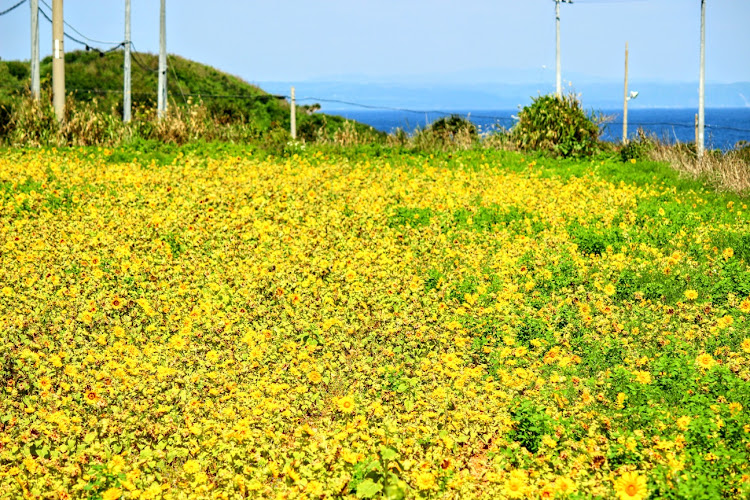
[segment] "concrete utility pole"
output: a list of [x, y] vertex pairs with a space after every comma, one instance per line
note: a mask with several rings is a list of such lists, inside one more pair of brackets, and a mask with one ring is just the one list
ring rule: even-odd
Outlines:
[[627, 143], [628, 138], [627, 133], [628, 109], [628, 46], [628, 42], [626, 42], [625, 49], [625, 60], [624, 93], [624, 99], [623, 122], [623, 138], [622, 140], [623, 144]]
[[123, 68], [124, 72], [123, 116], [123, 121], [126, 123], [131, 120], [131, 37], [131, 4], [130, 0], [125, 0], [125, 28], [124, 51], [124, 64]]
[[290, 129], [292, 139], [296, 140], [296, 109], [295, 88], [291, 86], [291, 111], [290, 120], [291, 122]]
[[161, 0], [160, 15], [160, 43], [158, 83], [158, 97], [157, 101], [158, 106], [157, 111], [158, 118], [161, 119], [165, 116], [167, 107], [167, 63], [166, 40], [166, 13], [165, 0]]
[[53, 0], [52, 7], [52, 18], [53, 24], [52, 34], [53, 42], [53, 63], [52, 68], [53, 90], [53, 105], [56, 117], [58, 122], [62, 122], [64, 118], [65, 106], [65, 81], [64, 48], [63, 5], [63, 0]]
[[704, 145], [705, 137], [704, 133], [705, 121], [704, 109], [705, 101], [705, 10], [706, 0], [701, 0], [701, 23], [700, 46], [700, 63], [699, 86], [699, 100], [698, 129], [697, 152], [699, 158], [703, 156], [704, 152]]
[[561, 97], [562, 93], [561, 86], [561, 68], [560, 45], [560, 0], [555, 0], [556, 29], [556, 96]]
[[555, 0], [556, 29], [556, 94], [558, 97], [562, 97], [561, 63], [560, 36], [560, 3], [573, 3], [572, 0]]
[[30, 0], [31, 14], [31, 92], [34, 100], [38, 101], [40, 98], [40, 71], [39, 67], [40, 63], [39, 38], [38, 5], [38, 0]]

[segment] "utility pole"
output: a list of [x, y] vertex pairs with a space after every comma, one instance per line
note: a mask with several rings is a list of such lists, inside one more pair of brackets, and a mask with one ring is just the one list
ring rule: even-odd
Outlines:
[[704, 109], [705, 101], [705, 10], [706, 0], [701, 0], [701, 22], [700, 45], [700, 63], [699, 86], [699, 103], [698, 126], [697, 154], [700, 159], [704, 153], [704, 143], [705, 137], [704, 133], [705, 121]]
[[556, 29], [556, 93], [557, 97], [562, 97], [561, 82], [561, 68], [560, 45], [560, 0], [555, 0]]
[[131, 119], [131, 33], [131, 0], [125, 0], [125, 28], [124, 51], [124, 62], [123, 71], [124, 69], [123, 96], [123, 122], [128, 123]]
[[161, 119], [165, 117], [167, 106], [167, 64], [166, 41], [166, 13], [165, 0], [161, 0], [160, 15], [160, 43], [158, 83], [158, 97], [157, 102], [158, 106], [157, 111], [158, 118]]
[[296, 140], [297, 135], [296, 130], [296, 109], [295, 88], [291, 86], [291, 114], [290, 119], [291, 123], [290, 128], [291, 136], [293, 140]]
[[40, 97], [40, 71], [39, 67], [40, 63], [39, 40], [38, 4], [38, 0], [30, 0], [31, 14], [31, 92], [34, 100], [39, 101]]
[[627, 133], [628, 109], [628, 42], [626, 42], [625, 49], [625, 56], [624, 91], [624, 98], [623, 121], [623, 138], [622, 140], [623, 144], [627, 143], [628, 138]]
[[53, 63], [52, 68], [53, 90], [53, 105], [56, 117], [58, 122], [62, 122], [64, 118], [65, 106], [65, 76], [64, 53], [64, 38], [63, 15], [63, 0], [53, 0], [52, 5], [53, 31], [52, 35], [53, 41]]
[[560, 34], [560, 3], [573, 3], [572, 0], [555, 0], [556, 31], [556, 94], [558, 97], [562, 97], [561, 63]]

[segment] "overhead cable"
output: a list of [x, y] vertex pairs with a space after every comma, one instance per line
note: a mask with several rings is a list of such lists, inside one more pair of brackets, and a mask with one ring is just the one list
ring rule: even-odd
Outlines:
[[9, 13], [27, 1], [28, 0], [22, 0], [17, 3], [9, 8], [1, 12], [0, 11], [0, 16], [2, 16]]
[[[90, 38], [85, 35], [78, 30], [66, 21], [63, 20], [64, 25], [69, 28], [81, 37], [89, 41], [90, 42], [105, 45], [112, 45], [121, 46], [124, 42], [116, 41], [103, 41]], [[48, 9], [52, 10], [52, 7], [44, 0], [40, 0]]]

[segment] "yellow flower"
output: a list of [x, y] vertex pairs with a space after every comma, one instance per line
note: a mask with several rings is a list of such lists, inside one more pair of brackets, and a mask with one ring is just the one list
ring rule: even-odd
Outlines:
[[731, 325], [732, 325], [734, 320], [732, 316], [726, 315], [719, 319], [717, 323], [718, 323], [719, 328], [725, 328]]
[[704, 369], [708, 369], [712, 367], [715, 362], [713, 358], [708, 354], [705, 353], [700, 355], [696, 358], [696, 363], [700, 368]]
[[607, 284], [604, 288], [604, 292], [606, 295], [611, 296], [615, 294], [616, 290], [615, 286], [614, 286], [611, 284]]
[[746, 352], [746, 353], [750, 353], [750, 337], [747, 337], [749, 338], [746, 338], [742, 341], [741, 346], [742, 350]]
[[119, 499], [122, 495], [122, 491], [120, 488], [112, 487], [111, 487], [104, 492], [102, 496], [102, 500], [115, 500]]
[[338, 410], [344, 413], [353, 413], [355, 409], [355, 402], [353, 396], [347, 396], [336, 399], [338, 400], [336, 402]]
[[161, 495], [161, 488], [159, 484], [152, 484], [149, 488], [142, 492], [140, 496], [141, 499], [150, 500], [157, 498]]
[[316, 384], [320, 383], [322, 381], [322, 377], [320, 373], [316, 371], [312, 371], [307, 374], [308, 379], [311, 383]]
[[568, 477], [560, 476], [555, 481], [555, 488], [558, 494], [565, 496], [575, 491], [576, 487], [574, 482]]
[[247, 483], [246, 488], [251, 491], [257, 491], [263, 488], [263, 484], [257, 479], [252, 479]]
[[635, 376], [636, 380], [637, 381], [642, 384], [648, 384], [652, 381], [652, 377], [650, 373], [646, 371], [640, 370], [639, 370], [635, 372]]
[[513, 471], [506, 480], [504, 484], [504, 493], [510, 498], [522, 498], [526, 496], [527, 482], [525, 474], [519, 471]]
[[315, 497], [320, 497], [323, 493], [323, 484], [315, 480], [311, 480], [305, 488], [305, 492]]
[[52, 380], [48, 377], [44, 376], [39, 379], [38, 383], [41, 388], [46, 391], [49, 390], [52, 386]]
[[435, 477], [432, 473], [428, 472], [421, 472], [416, 476], [415, 481], [416, 486], [421, 490], [426, 490], [434, 488], [436, 483]]
[[90, 404], [94, 404], [98, 402], [100, 398], [98, 394], [93, 390], [89, 390], [84, 394], [84, 398], [86, 402]]
[[176, 350], [181, 350], [187, 348], [187, 340], [183, 337], [179, 335], [175, 335], [170, 338], [169, 342], [172, 347]]
[[641, 476], [636, 472], [625, 472], [615, 483], [615, 491], [620, 500], [640, 500], [646, 498], [648, 494], [647, 480], [645, 476]]
[[183, 470], [187, 473], [190, 474], [194, 474], [200, 471], [201, 467], [199, 462], [195, 460], [187, 460], [183, 466]]
[[685, 298], [689, 300], [693, 300], [697, 299], [698, 295], [698, 292], [694, 290], [690, 289], [691, 290], [686, 290], [684, 293]]
[[23, 461], [23, 463], [26, 468], [29, 472], [33, 474], [37, 469], [38, 465], [36, 461], [31, 457], [26, 457]]
[[750, 298], [746, 299], [744, 299], [740, 304], [739, 309], [742, 313], [749, 314], [750, 312]]
[[679, 418], [678, 418], [676, 422], [677, 427], [682, 431], [686, 431], [687, 430], [692, 419], [688, 416], [683, 416]]
[[734, 250], [731, 248], [726, 248], [722, 253], [723, 258], [726, 260], [728, 260], [734, 256]]
[[557, 446], [557, 442], [550, 436], [546, 434], [542, 436], [542, 443], [546, 446], [550, 448], [554, 448]]
[[617, 400], [616, 406], [619, 410], [620, 409], [624, 408], [624, 404], [626, 400], [628, 397], [625, 393], [621, 392], [620, 391], [617, 395], [616, 402]]

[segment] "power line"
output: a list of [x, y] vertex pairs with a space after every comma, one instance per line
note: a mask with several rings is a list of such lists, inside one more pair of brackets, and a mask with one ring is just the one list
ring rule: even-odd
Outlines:
[[[689, 128], [694, 128], [694, 124], [669, 122], [637, 122], [629, 121], [629, 124], [639, 127], [650, 127], [665, 126]], [[712, 125], [706, 124], [706, 128], [709, 128], [719, 130], [726, 130], [750, 133], [750, 129], [744, 129], [735, 127], [718, 125]], [[602, 126], [613, 125], [620, 125], [623, 123], [615, 121], [604, 124]]]
[[[131, 52], [131, 56], [138, 66], [142, 68], [144, 70], [151, 73], [158, 73], [158, 70], [150, 67], [139, 59], [138, 54], [138, 53], [133, 50]], [[131, 47], [133, 46], [131, 41]]]
[[181, 86], [179, 82], [179, 79], [176, 73], [174, 65], [173, 60], [169, 54], [167, 54], [167, 56], [169, 60], [169, 66], [172, 71], [176, 83], [179, 91], [186, 105], [188, 104], [186, 97], [182, 90]]
[[[514, 117], [465, 113], [460, 113], [437, 110], [424, 110], [374, 105], [342, 100], [316, 97], [302, 97], [298, 101], [311, 101], [344, 104], [365, 109], [392, 111], [419, 114], [429, 114], [447, 116], [456, 115], [485, 120], [512, 121]], [[206, 94], [198, 92], [185, 92], [180, 89], [182, 97], [186, 101], [187, 97], [222, 99], [234, 99], [256, 101], [281, 100], [290, 99], [290, 96], [273, 94], [252, 95], [234, 94]], [[650, 122], [630, 121], [632, 125], [638, 127], [672, 127], [693, 128], [695, 124], [672, 122]], [[70, 92], [79, 93], [110, 94], [123, 94], [123, 89], [69, 89]], [[712, 125], [706, 124], [706, 127], [711, 129], [750, 133], [750, 129], [720, 125]], [[621, 125], [621, 121], [613, 121], [599, 125], [603, 127]], [[132, 95], [153, 97], [152, 93], [139, 92]], [[5, 88], [20, 89], [26, 89], [26, 86], [5, 86]]]
[[475, 118], [495, 120], [503, 120], [508, 121], [513, 119], [508, 117], [472, 114], [472, 113], [465, 114], [435, 110], [420, 110], [383, 106], [365, 104], [335, 99], [330, 99], [315, 97], [304, 97], [297, 100], [302, 101], [314, 101], [344, 104], [366, 109], [394, 111], [418, 114], [437, 114], [445, 116], [457, 115], [464, 116], [472, 116]]
[[[87, 43], [73, 37], [67, 33], [64, 33], [64, 36], [74, 42], [80, 44], [84, 46], [88, 49], [92, 49], [91, 48]], [[38, 10], [49, 23], [52, 24], [52, 20], [46, 12], [45, 12], [40, 6]]]
[[20, 1], [11, 7], [1, 12], [0, 11], [0, 16], [2, 16], [9, 13], [15, 9], [20, 6], [28, 0], [22, 0]]
[[[125, 42], [120, 42], [116, 45], [109, 49], [104, 51], [96, 47], [94, 47], [83, 41], [72, 36], [68, 33], [64, 31], [63, 35], [70, 40], [74, 42], [84, 46], [88, 50], [93, 50], [97, 51], [101, 55], [112, 52], [118, 49], [123, 46]], [[40, 7], [37, 9], [48, 22], [52, 23], [52, 20], [46, 12]], [[78, 31], [71, 27], [75, 32], [80, 34]], [[82, 35], [85, 39], [86, 37]]]
[[136, 50], [134, 43], [130, 40], [131, 51], [131, 55], [136, 64], [140, 67], [146, 71], [153, 73], [158, 73], [158, 69], [153, 69], [149, 67], [138, 58], [138, 53]]
[[21, 5], [26, 2], [26, 0], [22, 0], [20, 1], [11, 7], [1, 12], [0, 11], [0, 16], [2, 16], [9, 13]]
[[[83, 38], [93, 43], [96, 43], [104, 45], [116, 45], [117, 47], [121, 46], [123, 42], [113, 42], [96, 40], [88, 37], [79, 31], [74, 27], [67, 22], [68, 21], [63, 21], [65, 25], [77, 34]], [[48, 9], [52, 10], [52, 7], [44, 0], [40, 0]]]

